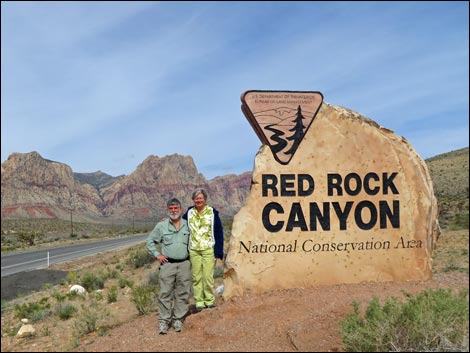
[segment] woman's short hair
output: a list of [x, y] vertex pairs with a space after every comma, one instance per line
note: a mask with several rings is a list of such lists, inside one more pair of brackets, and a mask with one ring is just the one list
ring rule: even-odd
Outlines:
[[207, 192], [202, 188], [197, 188], [197, 190], [196, 188], [192, 194], [192, 200], [194, 200], [195, 199], [197, 195], [202, 194], [205, 200], [207, 200]]

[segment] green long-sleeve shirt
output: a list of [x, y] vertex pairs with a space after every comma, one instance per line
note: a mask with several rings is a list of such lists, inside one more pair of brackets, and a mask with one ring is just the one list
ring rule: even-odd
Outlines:
[[[161, 254], [173, 259], [180, 260], [187, 258], [189, 255], [188, 251], [189, 231], [186, 220], [182, 219], [179, 230], [176, 229], [170, 219], [167, 219], [156, 224], [156, 225], [147, 238], [146, 245], [149, 252], [155, 257]], [[156, 246], [160, 243], [160, 251]]]

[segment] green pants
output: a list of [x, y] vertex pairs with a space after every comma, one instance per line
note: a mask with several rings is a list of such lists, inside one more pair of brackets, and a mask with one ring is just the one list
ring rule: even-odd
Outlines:
[[213, 277], [215, 266], [215, 257], [213, 247], [205, 250], [190, 250], [190, 256], [194, 298], [196, 307], [202, 307], [215, 304], [214, 287], [214, 277]]
[[191, 286], [191, 281], [190, 260], [178, 263], [167, 263], [163, 265], [160, 265], [159, 274], [159, 281], [160, 289], [158, 301], [159, 322], [164, 322], [168, 324], [173, 320], [178, 320], [183, 321], [189, 309], [189, 298]]

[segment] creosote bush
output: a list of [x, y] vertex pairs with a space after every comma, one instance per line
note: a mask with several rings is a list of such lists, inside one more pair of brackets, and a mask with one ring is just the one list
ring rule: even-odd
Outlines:
[[72, 317], [78, 310], [73, 304], [67, 303], [60, 303], [56, 306], [55, 310], [55, 314], [62, 320], [66, 320]]
[[104, 288], [104, 284], [106, 279], [103, 275], [99, 273], [89, 272], [85, 272], [82, 277], [81, 279], [81, 283], [80, 284], [88, 291], [90, 291]]
[[19, 319], [27, 318], [33, 323], [42, 320], [46, 317], [50, 316], [51, 312], [51, 305], [48, 301], [48, 297], [43, 297], [42, 299], [36, 302], [32, 302], [21, 304], [15, 304], [14, 307], [15, 316]]
[[136, 249], [130, 252], [127, 260], [126, 263], [134, 268], [139, 268], [152, 263], [156, 260], [155, 259], [148, 251], [145, 246], [144, 244]]
[[134, 303], [140, 315], [145, 315], [156, 309], [156, 300], [158, 293], [158, 287], [153, 285], [144, 285], [133, 288], [131, 301]]
[[343, 338], [344, 348], [347, 351], [377, 352], [386, 351], [468, 351], [469, 347], [469, 307], [468, 290], [463, 290], [458, 293], [454, 293], [449, 289], [429, 289], [421, 292], [414, 296], [405, 292], [406, 302], [400, 302], [396, 297], [388, 297], [381, 306], [378, 297], [374, 296], [366, 309], [364, 317], [360, 314], [358, 302], [353, 303], [354, 310], [344, 319], [340, 321], [340, 332]]
[[74, 331], [75, 337], [81, 337], [89, 333], [95, 332], [100, 328], [98, 325], [99, 323], [104, 321], [110, 314], [109, 310], [105, 307], [92, 300], [91, 302], [81, 305], [82, 310], [76, 321], [74, 323]]

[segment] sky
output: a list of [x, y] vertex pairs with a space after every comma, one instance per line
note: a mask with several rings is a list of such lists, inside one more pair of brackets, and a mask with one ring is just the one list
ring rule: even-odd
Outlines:
[[1, 1], [1, 155], [2, 163], [13, 153], [37, 152], [44, 158], [68, 164], [74, 172], [85, 173], [100, 171], [113, 176], [129, 175], [150, 155], [161, 157], [175, 153], [192, 157], [199, 172], [207, 178], [250, 171], [261, 143], [240, 109], [242, 93], [248, 90], [320, 91], [327, 103], [352, 109], [406, 138], [423, 159], [469, 146], [469, 2], [156, 2], [149, 1], [69, 2], [19, 2]]

